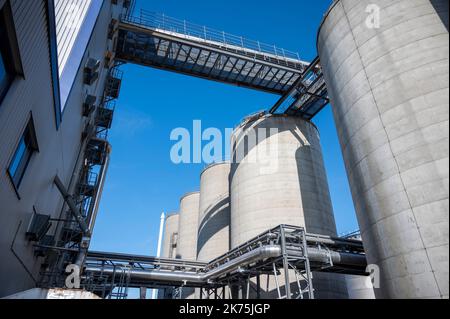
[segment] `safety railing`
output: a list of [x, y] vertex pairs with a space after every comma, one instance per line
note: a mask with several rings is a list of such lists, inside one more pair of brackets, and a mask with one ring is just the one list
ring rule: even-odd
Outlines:
[[219, 31], [208, 27], [191, 23], [185, 20], [181, 20], [170, 17], [164, 14], [147, 11], [141, 9], [139, 15], [129, 15], [121, 17], [122, 21], [134, 24], [143, 25], [154, 29], [158, 29], [183, 35], [189, 37], [200, 39], [207, 41], [254, 51], [264, 55], [271, 55], [283, 59], [290, 59], [300, 61], [300, 55], [296, 52], [291, 51], [272, 45], [230, 34], [223, 31]]

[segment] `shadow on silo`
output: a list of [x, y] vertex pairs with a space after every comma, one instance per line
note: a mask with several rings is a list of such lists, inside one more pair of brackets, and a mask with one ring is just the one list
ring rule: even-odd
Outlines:
[[431, 4], [435, 8], [436, 12], [442, 21], [448, 32], [449, 30], [449, 1], [447, 0], [430, 0]]
[[230, 198], [226, 197], [214, 205], [208, 212], [201, 223], [199, 227], [198, 239], [197, 248], [197, 253], [201, 250], [206, 243], [217, 233], [223, 229], [229, 226], [230, 218], [230, 209], [229, 204]]

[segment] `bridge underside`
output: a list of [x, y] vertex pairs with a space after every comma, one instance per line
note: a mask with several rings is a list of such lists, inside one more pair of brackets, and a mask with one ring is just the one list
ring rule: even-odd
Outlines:
[[288, 92], [284, 94], [280, 100], [274, 105], [270, 111], [270, 113], [285, 114], [295, 116], [299, 116], [305, 119], [310, 120], [316, 115], [329, 103], [328, 92], [321, 68], [319, 59], [317, 57], [309, 66], [302, 75], [290, 88]]
[[219, 40], [209, 40], [199, 36], [184, 34], [177, 30], [167, 30], [146, 22], [145, 18], [123, 17], [119, 24], [116, 51], [116, 59], [121, 62], [137, 64], [220, 82], [280, 95], [280, 100], [269, 112], [298, 116], [310, 120], [328, 104], [327, 91], [318, 60], [311, 64], [301, 61], [295, 58], [266, 53], [246, 48], [235, 43], [230, 44]]
[[234, 52], [193, 41], [187, 41], [181, 38], [159, 31], [153, 31], [137, 28], [130, 28], [131, 25], [122, 25], [119, 35], [116, 57], [119, 60], [176, 72], [184, 74], [258, 90], [281, 95], [286, 93], [299, 78], [303, 70], [303, 65], [297, 65], [298, 69], [284, 66], [268, 61], [264, 61], [246, 56], [243, 52]]

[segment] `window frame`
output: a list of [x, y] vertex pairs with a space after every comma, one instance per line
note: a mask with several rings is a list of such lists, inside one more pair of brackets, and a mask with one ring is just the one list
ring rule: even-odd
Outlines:
[[[4, 78], [0, 78], [0, 103], [2, 102], [7, 93], [8, 92], [13, 80], [12, 72], [11, 71], [8, 67], [7, 59], [4, 58], [3, 49], [4, 48], [0, 47], [0, 66], [5, 74]], [[4, 43], [2, 31], [0, 28], [0, 43]]]
[[15, 79], [19, 76], [23, 78], [24, 76], [22, 63], [17, 38], [13, 16], [9, 0], [6, 0], [0, 8], [0, 53], [4, 66], [5, 72], [7, 76], [7, 83], [4, 88], [0, 88], [0, 107]]
[[61, 94], [60, 81], [58, 62], [58, 54], [56, 24], [55, 4], [54, 0], [45, 0], [46, 6], [47, 30], [49, 45], [50, 64], [51, 74], [52, 87], [54, 103], [55, 120], [56, 130], [58, 131], [60, 127], [62, 120]]
[[[20, 201], [19, 189], [22, 183], [29, 167], [29, 165], [34, 155], [39, 152], [39, 148], [36, 136], [34, 122], [32, 114], [30, 114], [30, 117], [25, 128], [22, 133], [15, 147], [14, 152], [12, 156], [6, 169], [7, 174], [16, 193]], [[21, 146], [24, 145], [25, 149], [21, 152]], [[13, 166], [15, 166], [14, 172], [12, 170]], [[18, 157], [20, 153], [20, 160]]]

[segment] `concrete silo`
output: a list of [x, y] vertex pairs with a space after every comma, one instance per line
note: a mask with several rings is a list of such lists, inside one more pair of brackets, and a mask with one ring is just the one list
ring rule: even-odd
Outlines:
[[345, 275], [347, 290], [348, 291], [349, 299], [375, 299], [374, 289], [373, 288], [370, 277], [361, 276]]
[[198, 227], [199, 205], [200, 192], [192, 192], [183, 196], [180, 201], [180, 206], [178, 235], [177, 258], [188, 260], [197, 260], [197, 231]]
[[[165, 219], [164, 232], [162, 247], [162, 258], [176, 258], [176, 251], [178, 235], [179, 219], [179, 213], [173, 213], [167, 215]], [[159, 289], [158, 292], [158, 299], [173, 299], [175, 287], [167, 287], [169, 288]]]
[[333, 108], [334, 115], [362, 235], [369, 263], [380, 267], [380, 288], [375, 290], [376, 298], [449, 298], [449, 169], [449, 67], [448, 0], [383, 1], [379, 0], [362, 1], [342, 0], [335, 1], [325, 17], [318, 34], [318, 49]]
[[[197, 235], [198, 227], [199, 205], [200, 192], [193, 192], [185, 195], [181, 198], [180, 205], [178, 236], [177, 251], [177, 258], [180, 259], [196, 261], [197, 257]], [[181, 296], [182, 299], [195, 299], [195, 288], [183, 288]]]
[[169, 214], [166, 218], [165, 222], [163, 242], [163, 248], [162, 257], [167, 258], [176, 258], [176, 250], [178, 234], [179, 222], [179, 213], [172, 213], [174, 214]]
[[[283, 224], [304, 226], [308, 232], [326, 235], [337, 235], [318, 131], [312, 123], [297, 117], [292, 117], [271, 115], [262, 117], [256, 120], [249, 120], [236, 129], [232, 137], [232, 164], [230, 177], [231, 213], [231, 244], [232, 248], [273, 227]], [[315, 298], [347, 298], [345, 279], [339, 275], [314, 273]], [[265, 291], [263, 298], [277, 298], [275, 283], [270, 279], [268, 290], [265, 282], [261, 286]]]
[[229, 181], [230, 167], [230, 163], [219, 163], [208, 166], [201, 174], [200, 199], [199, 219], [197, 249], [197, 259], [200, 261], [208, 262], [226, 253], [230, 250], [229, 236], [230, 214]]
[[[375, 295], [373, 286], [372, 277], [368, 276], [346, 275], [345, 277], [348, 294], [350, 299], [375, 299]], [[359, 233], [353, 233], [355, 234], [345, 236], [344, 238], [357, 240], [361, 241], [362, 239]]]

